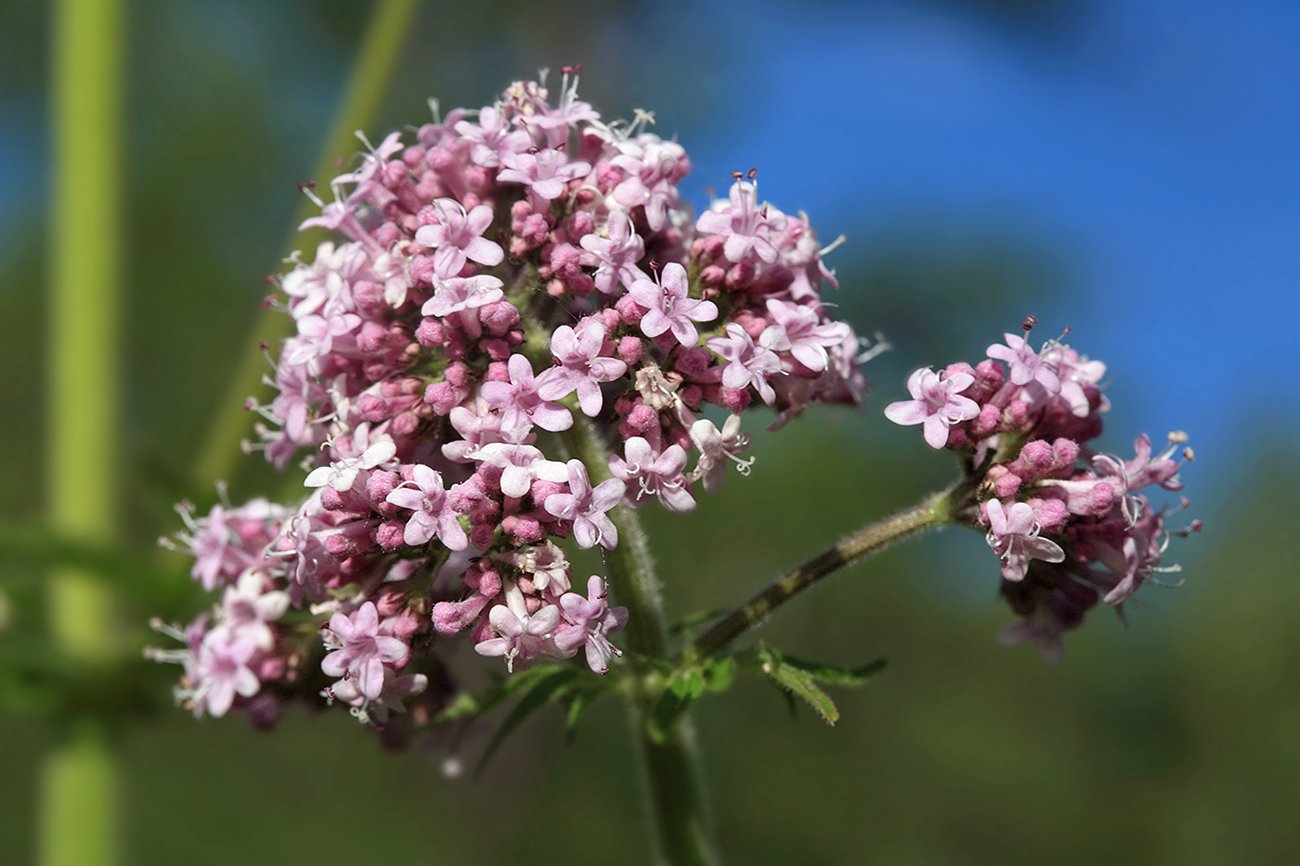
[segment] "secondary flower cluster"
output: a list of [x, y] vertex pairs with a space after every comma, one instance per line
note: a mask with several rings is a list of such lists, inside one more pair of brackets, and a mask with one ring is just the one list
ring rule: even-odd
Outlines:
[[1086, 611], [1102, 600], [1118, 609], [1150, 575], [1177, 568], [1161, 564], [1170, 536], [1200, 529], [1197, 521], [1187, 529], [1169, 530], [1166, 510], [1153, 507], [1142, 490], [1149, 487], [1180, 491], [1179, 467], [1194, 456], [1183, 433], [1171, 433], [1166, 447], [1156, 455], [1145, 433], [1135, 441], [1135, 456], [1127, 460], [1091, 449], [1087, 443], [1099, 436], [1108, 403], [1099, 386], [1107, 368], [1054, 339], [1036, 348], [1028, 340], [1033, 318], [1025, 323], [1023, 336], [1009, 333], [978, 364], [956, 363], [937, 373], [927, 368], [916, 370], [906, 383], [912, 399], [889, 404], [884, 414], [898, 425], [921, 425], [926, 443], [937, 449], [947, 448], [963, 456], [968, 473], [980, 480], [976, 495], [978, 513], [972, 516], [1001, 562], [1001, 594], [1023, 619], [1004, 630], [1000, 638], [1009, 645], [1032, 639], [1047, 660], [1060, 658], [1062, 633], [1079, 626]]
[[[576, 93], [576, 74], [567, 69], [555, 102], [541, 82], [517, 82], [479, 111], [456, 110], [421, 127], [407, 140], [393, 132], [332, 183], [333, 198], [303, 228], [324, 227], [337, 235], [277, 282], [296, 330], [279, 351], [270, 404], [249, 406], [262, 416], [257, 447], [279, 468], [305, 454], [306, 501], [285, 507], [263, 502], [214, 509], [179, 538], [205, 588], [226, 592], [216, 612], [183, 632], [184, 694], [198, 712], [220, 715], [319, 677], [313, 668], [323, 645], [327, 695], [367, 718], [382, 718], [428, 690], [439, 669], [431, 651], [434, 638], [467, 631], [480, 655], [503, 657], [509, 670], [583, 651], [592, 670], [604, 673], [617, 649], [608, 636], [625, 624], [625, 610], [609, 606], [604, 581], [592, 576], [585, 596], [575, 592], [563, 542], [614, 549], [620, 538], [611, 510], [658, 501], [671, 512], [691, 512], [698, 490], [716, 488], [730, 465], [749, 471], [739, 413], [760, 403], [774, 407], [779, 425], [815, 401], [859, 402], [866, 387], [857, 365], [861, 342], [821, 304], [820, 287], [834, 282], [806, 216], [788, 216], [759, 200], [754, 172], [735, 175], [728, 195], [696, 219], [682, 201], [678, 185], [690, 167], [683, 147], [645, 131], [651, 116], [607, 124]], [[608, 466], [573, 460], [575, 435], [612, 444]], [[711, 404], [722, 426], [702, 416]]]

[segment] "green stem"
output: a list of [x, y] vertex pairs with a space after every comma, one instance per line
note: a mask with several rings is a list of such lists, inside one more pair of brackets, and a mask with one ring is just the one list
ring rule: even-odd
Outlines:
[[[357, 56], [347, 89], [313, 175], [322, 182], [338, 173], [336, 162], [338, 156], [356, 151], [360, 147], [354, 133], [371, 125], [391, 82], [420, 0], [379, 0]], [[234, 375], [212, 421], [194, 468], [195, 482], [206, 487], [214, 481], [231, 477], [241, 453], [240, 443], [251, 431], [253, 419], [243, 405], [246, 398], [260, 390], [263, 375], [267, 372], [266, 361], [258, 346], [276, 344], [289, 334], [292, 318], [269, 309], [260, 315], [254, 327], [242, 363]], [[315, 212], [314, 204], [304, 198], [294, 219], [294, 228], [286, 243], [286, 250], [311, 249], [327, 236], [320, 229], [298, 233], [296, 227]]]
[[959, 486], [928, 497], [917, 505], [884, 519], [868, 525], [781, 576], [712, 626], [695, 640], [682, 654], [683, 659], [694, 660], [706, 658], [727, 647], [733, 640], [758, 626], [777, 608], [813, 586], [827, 576], [881, 550], [890, 544], [932, 527], [952, 522], [959, 493], [963, 488]]
[[[701, 866], [718, 863], [693, 728], [684, 716], [664, 735], [652, 737], [649, 719], [655, 696], [645, 682], [651, 671], [643, 659], [663, 660], [668, 657], [668, 641], [662, 600], [647, 540], [636, 512], [620, 506], [609, 514], [619, 531], [619, 546], [605, 554], [606, 575], [615, 600], [629, 609], [629, 619], [624, 640], [638, 675], [631, 678], [631, 721], [642, 770], [656, 846], [656, 862], [662, 866]], [[592, 422], [580, 416], [572, 429], [563, 434], [568, 449], [586, 465], [595, 485], [609, 476], [608, 465], [609, 452]]]
[[[115, 533], [118, 454], [119, 354], [121, 110], [121, 60], [122, 8], [120, 0], [60, 0], [55, 10], [53, 54], [51, 277], [48, 343], [48, 502], [50, 522], [58, 531], [105, 542]], [[107, 866], [117, 861], [117, 766], [101, 722], [87, 718], [67, 720], [59, 741], [46, 759], [40, 786], [39, 857], [44, 866]], [[49, 605], [52, 642], [68, 658], [87, 665], [102, 664], [115, 648], [111, 587], [76, 569], [64, 568], [50, 575]]]

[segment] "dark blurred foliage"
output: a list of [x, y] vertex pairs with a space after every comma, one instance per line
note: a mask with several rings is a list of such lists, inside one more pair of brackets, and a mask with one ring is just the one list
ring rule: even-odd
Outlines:
[[[1144, 589], [1125, 629], [1101, 610], [1069, 642], [1065, 664], [1047, 668], [1028, 649], [1000, 649], [992, 636], [1009, 617], [996, 600], [997, 568], [979, 536], [954, 529], [886, 552], [783, 611], [763, 637], [795, 654], [849, 664], [887, 655], [891, 666], [864, 690], [838, 694], [843, 720], [832, 730], [804, 712], [794, 719], [772, 688], [746, 678], [732, 693], [700, 702], [696, 717], [724, 850], [732, 863], [1044, 864], [1138, 863], [1177, 866], [1296, 862], [1300, 840], [1290, 813], [1300, 798], [1300, 645], [1294, 638], [1300, 591], [1285, 541], [1296, 529], [1291, 502], [1300, 475], [1282, 441], [1252, 443], [1226, 477], [1209, 531], [1174, 549], [1188, 582], [1181, 590]], [[298, 183], [312, 169], [368, 9], [364, 3], [185, 4], [148, 0], [131, 4], [128, 196], [126, 474], [121, 525], [131, 548], [148, 557], [151, 539], [175, 528], [170, 503], [183, 496], [211, 497], [188, 480], [188, 466], [236, 354], [255, 350], [245, 337], [286, 238]], [[549, 716], [524, 727], [481, 780], [444, 778], [437, 747], [388, 754], [343, 714], [293, 713], [274, 735], [169, 711], [124, 728], [129, 864], [427, 862], [648, 863], [637, 784], [620, 706], [598, 704], [571, 746]], [[867, 413], [814, 412], [778, 435], [758, 435], [754, 476], [735, 478], [686, 520], [650, 509], [650, 527], [675, 616], [726, 605], [869, 518], [901, 507], [948, 480], [947, 462], [878, 415], [910, 367], [977, 354], [1012, 319], [1059, 303], [1078, 264], [1044, 252], [1014, 214], [994, 214], [980, 231], [943, 229], [942, 215], [920, 213], [862, 237], [838, 264], [845, 314], [866, 334], [880, 328], [898, 348], [869, 366], [878, 391]], [[515, 2], [427, 7], [376, 131], [422, 120], [430, 91], [446, 106], [483, 103], [508, 79], [579, 59], [602, 72], [584, 83], [584, 95], [612, 116], [648, 104], [689, 148], [716, 98], [706, 72], [708, 45], [727, 33], [698, 32], [672, 45], [653, 38], [659, 4]], [[42, 256], [76, 253], [77, 239], [44, 236], [46, 6], [19, 1], [4, 7], [0, 97], [29, 169], [7, 172], [0, 252], [0, 356], [6, 409], [0, 506], [7, 521], [30, 522], [40, 515]], [[0, 718], [0, 849], [7, 864], [30, 860], [36, 760], [52, 732], [41, 722]], [[930, 0], [1021, 39], [1047, 32], [1066, 42], [1083, 0]], [[635, 48], [653, 79], [618, 61]], [[147, 612], [133, 605], [122, 628], [138, 632]], [[39, 584], [23, 580], [10, 601], [29, 598]], [[0, 564], [3, 578], [23, 578], [17, 566]], [[1195, 496], [1200, 466], [1185, 473]]]

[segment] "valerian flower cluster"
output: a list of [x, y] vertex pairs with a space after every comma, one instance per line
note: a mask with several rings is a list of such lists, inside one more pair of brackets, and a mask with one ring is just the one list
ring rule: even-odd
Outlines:
[[[495, 103], [475, 111], [457, 109], [407, 135], [392, 132], [333, 183], [319, 215], [303, 224], [336, 234], [278, 280], [279, 304], [297, 326], [275, 361], [273, 401], [249, 406], [262, 416], [257, 447], [279, 468], [303, 464], [307, 492], [303, 502], [220, 505], [204, 516], [189, 514], [178, 545], [194, 557], [193, 577], [221, 597], [212, 614], [174, 633], [186, 648], [153, 654], [184, 663], [180, 697], [198, 714], [223, 715], [233, 708], [270, 722], [288, 696], [322, 693], [364, 719], [383, 723], [395, 709], [426, 719], [449, 690], [440, 658], [446, 639], [465, 633], [480, 655], [500, 657], [511, 672], [546, 658], [582, 657], [601, 674], [619, 652], [614, 636], [628, 618], [598, 575], [576, 592], [566, 546], [614, 549], [621, 539], [611, 510], [657, 502], [672, 512], [687, 512], [735, 466], [744, 472], [751, 464], [740, 416], [751, 404], [773, 407], [779, 425], [815, 401], [858, 403], [865, 393], [858, 338], [822, 304], [821, 287], [836, 284], [806, 216], [790, 216], [759, 200], [754, 173], [734, 175], [728, 196], [694, 217], [678, 190], [691, 165], [682, 146], [646, 131], [650, 116], [608, 124], [579, 96], [568, 69], [555, 100], [540, 81], [513, 83]], [[586, 464], [556, 434], [591, 424], [615, 454], [606, 467]]]
[[1007, 333], [978, 364], [954, 363], [937, 373], [927, 367], [915, 371], [906, 383], [912, 399], [893, 403], [885, 408], [887, 418], [901, 425], [921, 425], [927, 445], [956, 452], [977, 484], [971, 521], [986, 531], [987, 542], [1001, 564], [1001, 594], [1022, 620], [1005, 629], [1000, 638], [1009, 645], [1032, 639], [1047, 660], [1060, 658], [1062, 634], [1080, 624], [1086, 612], [1101, 601], [1118, 609], [1151, 575], [1178, 568], [1162, 564], [1169, 538], [1200, 529], [1199, 521], [1172, 531], [1166, 524], [1167, 510], [1152, 506], [1143, 489], [1181, 490], [1178, 473], [1183, 461], [1193, 458], [1185, 433], [1171, 433], [1165, 448], [1156, 454], [1147, 435], [1138, 436], [1130, 460], [1095, 450], [1088, 444], [1102, 433], [1102, 416], [1110, 407], [1099, 386], [1107, 370], [1103, 363], [1086, 358], [1057, 338], [1036, 347], [1029, 342], [1032, 317], [1025, 323], [1023, 335]]

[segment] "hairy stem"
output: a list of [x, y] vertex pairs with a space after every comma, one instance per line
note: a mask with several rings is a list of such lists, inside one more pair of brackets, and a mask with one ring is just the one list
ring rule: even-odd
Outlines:
[[695, 640], [681, 655], [686, 660], [704, 659], [727, 647], [733, 640], [758, 626], [776, 609], [810, 588], [829, 575], [883, 549], [891, 543], [953, 520], [957, 493], [962, 488], [953, 488], [928, 497], [917, 505], [882, 520], [872, 523], [782, 575], [739, 607], [718, 621]]
[[[59, 531], [85, 539], [105, 541], [114, 533], [119, 456], [119, 356], [121, 109], [121, 61], [122, 5], [119, 0], [62, 0], [55, 9], [53, 55], [51, 276], [48, 342], [47, 476], [50, 523]], [[92, 718], [68, 719], [59, 742], [46, 758], [40, 780], [39, 857], [44, 866], [107, 866], [118, 861], [117, 764], [102, 723]], [[49, 603], [52, 643], [66, 656], [85, 665], [103, 664], [113, 651], [115, 630], [111, 587], [76, 568], [63, 568], [51, 573]]]
[[[637, 747], [656, 846], [656, 862], [662, 866], [702, 866], [719, 863], [712, 837], [712, 828], [692, 726], [685, 716], [664, 736], [652, 737], [648, 720], [655, 696], [646, 691], [643, 658], [664, 659], [668, 657], [668, 641], [661, 595], [647, 541], [636, 512], [620, 506], [609, 514], [620, 532], [617, 549], [605, 553], [605, 565], [614, 600], [628, 608], [629, 618], [624, 643], [638, 669], [631, 693], [631, 722]], [[594, 484], [608, 478], [608, 450], [592, 422], [580, 416], [572, 429], [563, 434], [568, 449], [586, 464]]]
[[[345, 94], [315, 170], [314, 178], [322, 182], [337, 174], [336, 159], [361, 147], [354, 134], [372, 123], [388, 89], [420, 0], [379, 0], [358, 53]], [[254, 420], [244, 406], [245, 399], [259, 390], [267, 365], [258, 345], [274, 345], [288, 335], [293, 321], [290, 317], [268, 309], [258, 317], [243, 357], [214, 416], [194, 467], [196, 483], [206, 486], [219, 479], [229, 480], [241, 454], [241, 442], [250, 432]], [[315, 212], [315, 206], [304, 197], [296, 216], [285, 250], [308, 249], [326, 238], [321, 229], [299, 233], [296, 227]]]

